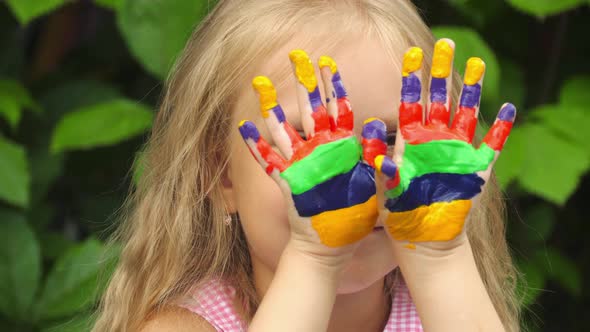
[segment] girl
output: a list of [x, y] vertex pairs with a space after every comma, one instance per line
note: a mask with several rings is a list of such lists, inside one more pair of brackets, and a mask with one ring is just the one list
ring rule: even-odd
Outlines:
[[[433, 59], [434, 39], [410, 2], [389, 0], [321, 1], [281, 0], [221, 0], [192, 36], [173, 71], [145, 153], [145, 171], [138, 186], [128, 200], [126, 218], [115, 239], [125, 244], [120, 260], [103, 299], [94, 331], [335, 331], [397, 331], [518, 330], [518, 307], [514, 295], [515, 274], [504, 236], [502, 199], [490, 170], [513, 121], [515, 110], [506, 104], [482, 148], [475, 150], [468, 144], [473, 136], [484, 64], [475, 58], [468, 67], [460, 100], [462, 80], [450, 70], [454, 45], [450, 40], [438, 41]], [[348, 188], [334, 183], [347, 174], [332, 170], [352, 161], [355, 177], [345, 178]], [[447, 199], [411, 188], [417, 182], [444, 189]], [[352, 150], [332, 150], [337, 142], [349, 142], [363, 161], [346, 156]], [[295, 173], [291, 158], [317, 160]], [[430, 92], [426, 116], [420, 110], [421, 88]], [[450, 104], [462, 106], [448, 130]], [[441, 219], [425, 207], [445, 205]], [[420, 161], [420, 156], [428, 156], [429, 142], [436, 144], [433, 157]], [[447, 170], [463, 160], [466, 172]], [[310, 61], [328, 53], [332, 58], [322, 57], [315, 70]], [[329, 188], [312, 197], [313, 188]], [[439, 222], [436, 230], [424, 220]], [[292, 80], [288, 54], [296, 80]], [[431, 177], [437, 173], [450, 173], [442, 177]], [[322, 99], [319, 89], [323, 84], [325, 92]], [[347, 100], [354, 105], [354, 118]], [[430, 125], [422, 126], [423, 115]], [[309, 55], [296, 49], [311, 50]]]

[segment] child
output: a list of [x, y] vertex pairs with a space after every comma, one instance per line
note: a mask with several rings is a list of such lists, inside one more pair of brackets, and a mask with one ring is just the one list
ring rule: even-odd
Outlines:
[[[468, 150], [473, 133], [484, 64], [475, 58], [467, 71], [463, 96], [459, 99], [463, 79], [450, 73], [454, 44], [449, 40], [438, 41], [432, 72], [433, 38], [409, 1], [360, 0], [316, 1], [286, 0], [221, 0], [189, 41], [171, 76], [145, 155], [145, 171], [135, 192], [128, 201], [128, 214], [116, 239], [125, 244], [119, 263], [103, 299], [95, 331], [328, 331], [427, 331], [519, 330], [517, 305], [514, 294], [515, 272], [505, 243], [501, 196], [492, 176], [480, 196], [472, 189], [481, 187], [514, 119], [514, 109], [505, 105], [491, 135], [484, 139], [486, 149]], [[420, 196], [410, 183], [411, 178], [442, 185], [459, 181], [465, 185], [450, 194], [443, 219], [438, 230], [424, 223], [415, 213], [433, 216], [423, 208], [447, 203]], [[329, 150], [333, 142], [349, 142], [363, 157], [354, 165], [355, 179], [345, 179], [350, 186], [338, 186], [325, 170], [349, 163], [348, 150]], [[315, 149], [324, 151], [322, 169], [303, 168], [288, 175], [290, 156], [312, 157], [314, 139]], [[408, 172], [409, 164], [419, 165], [420, 156], [428, 156], [427, 142], [445, 140], [454, 141], [434, 151], [434, 157], [423, 161], [423, 172]], [[443, 169], [456, 160], [467, 160], [469, 172], [430, 178], [435, 173], [461, 173]], [[428, 100], [431, 131], [425, 134], [419, 107], [421, 97]], [[452, 137], [442, 124], [449, 119], [449, 103], [464, 107], [454, 117]], [[293, 49], [308, 49], [311, 59], [322, 57], [315, 74], [306, 53]], [[327, 183], [329, 190], [305, 197], [308, 192]], [[315, 89], [323, 85], [326, 92], [321, 98]], [[304, 178], [318, 180], [304, 186]], [[276, 101], [292, 127], [286, 124]], [[337, 199], [346, 192], [347, 202]], [[391, 157], [395, 138], [395, 158]]]

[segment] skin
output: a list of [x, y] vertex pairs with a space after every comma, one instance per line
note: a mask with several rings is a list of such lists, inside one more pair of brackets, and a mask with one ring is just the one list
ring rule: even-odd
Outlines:
[[[226, 190], [228, 199], [238, 212], [249, 244], [253, 265], [255, 285], [260, 296], [264, 296], [275, 274], [281, 255], [289, 240], [290, 234], [288, 206], [279, 187], [264, 171], [252, 156], [237, 131], [232, 138], [232, 155], [229, 174], [232, 186]], [[383, 277], [397, 266], [391, 254], [391, 243], [383, 229], [370, 234], [360, 241], [337, 283], [338, 296], [333, 309], [330, 329], [341, 331], [367, 330], [367, 323], [376, 331], [383, 327], [389, 314], [389, 300], [383, 296]], [[359, 38], [347, 41], [329, 54], [336, 60], [350, 99], [355, 118], [354, 133], [360, 138], [363, 120], [375, 116], [380, 117], [391, 129], [395, 128], [396, 106], [401, 85], [398, 70], [378, 42]], [[277, 86], [278, 99], [289, 122], [298, 130], [302, 130], [297, 101], [296, 79], [292, 77], [286, 84]], [[258, 113], [258, 101], [251, 87], [247, 87], [236, 104], [250, 106], [246, 111], [237, 110], [235, 118], [236, 124], [244, 117], [256, 123], [261, 135], [272, 145], [272, 138]], [[288, 61], [288, 53], [299, 44], [295, 41], [278, 50], [258, 72], [268, 73], [278, 66], [284, 66]], [[314, 64], [324, 51], [320, 48], [309, 54]], [[321, 85], [321, 76], [316, 64], [316, 76]], [[381, 84], [373, 86], [364, 83], [377, 81]], [[368, 304], [359, 311], [358, 303]]]
[[[376, 230], [356, 243], [339, 248], [327, 248], [302, 225], [304, 220], [298, 216], [289, 199], [283, 199], [284, 189], [269, 177], [253, 157], [237, 132], [232, 139], [232, 157], [227, 177], [224, 182], [226, 203], [232, 213], [238, 211], [249, 243], [256, 289], [262, 301], [248, 331], [382, 331], [388, 317], [390, 300], [383, 295], [383, 277], [399, 264], [426, 331], [498, 331], [503, 329], [477, 270], [469, 241], [463, 229], [455, 238], [436, 242], [418, 242], [409, 247], [406, 241], [396, 240], [383, 230]], [[337, 61], [355, 113], [355, 134], [360, 137], [361, 122], [368, 117], [380, 117], [391, 128], [396, 128], [395, 120], [400, 88], [401, 69], [387, 58], [377, 42], [352, 38], [330, 54]], [[296, 128], [301, 129], [297, 104], [297, 90], [292, 84], [277, 87], [279, 99], [288, 120]], [[236, 110], [236, 125], [243, 117], [253, 119], [263, 137], [272, 142], [262, 120], [254, 115], [257, 108], [256, 97], [244, 91], [236, 104], [243, 108]], [[267, 61], [261, 72], [273, 72], [290, 49], [297, 47], [296, 43], [280, 50]], [[382, 213], [377, 225], [382, 225], [390, 212], [381, 207]], [[323, 50], [319, 48], [310, 58], [317, 59]], [[383, 200], [384, 191], [378, 187], [377, 195]], [[491, 166], [481, 176], [487, 179]], [[193, 330], [208, 331], [209, 327], [202, 327]], [[374, 86], [365, 82], [380, 82]], [[399, 163], [401, 157], [392, 159]], [[456, 287], [459, 279], [462, 286]]]

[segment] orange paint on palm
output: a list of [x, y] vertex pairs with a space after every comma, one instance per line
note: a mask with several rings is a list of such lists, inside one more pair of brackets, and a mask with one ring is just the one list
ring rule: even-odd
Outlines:
[[460, 234], [463, 228], [464, 223], [472, 204], [471, 200], [457, 200], [449, 202], [440, 202], [425, 206], [421, 206], [413, 210], [401, 212], [396, 212], [390, 213], [386, 221], [387, 228], [391, 235], [398, 241], [423, 242], [434, 241], [450, 241]]
[[374, 194], [371, 198], [364, 203], [341, 209], [324, 212], [311, 217], [312, 226], [319, 236], [321, 242], [330, 247], [338, 247], [354, 243], [358, 241], [367, 235], [373, 230], [378, 213], [377, 204], [377, 199]]

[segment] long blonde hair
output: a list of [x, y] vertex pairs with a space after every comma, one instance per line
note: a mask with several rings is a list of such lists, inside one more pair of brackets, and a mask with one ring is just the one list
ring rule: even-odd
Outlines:
[[[125, 202], [123, 221], [112, 241], [124, 244], [118, 265], [102, 298], [94, 331], [119, 331], [138, 330], [147, 317], [161, 308], [172, 304], [193, 286], [212, 277], [223, 277], [235, 287], [244, 304], [244, 319], [251, 319], [258, 303], [251, 276], [251, 267], [247, 244], [239, 223], [229, 227], [223, 224], [226, 209], [222, 200], [221, 182], [229, 157], [231, 131], [236, 130], [232, 117], [233, 104], [244, 85], [253, 75], [252, 69], [275, 50], [297, 35], [310, 22], [324, 22], [325, 31], [315, 25], [322, 43], [339, 41], [349, 31], [360, 31], [379, 39], [391, 58], [398, 66], [403, 51], [410, 46], [420, 46], [424, 51], [425, 59], [431, 59], [434, 40], [431, 33], [409, 0], [220, 0], [214, 9], [193, 33], [167, 82], [164, 96], [144, 153], [142, 177]], [[492, 176], [482, 197], [480, 207], [473, 212], [467, 229], [479, 271], [497, 312], [508, 331], [519, 331], [518, 307], [514, 292], [516, 275], [505, 239], [503, 199]], [[461, 85], [460, 78], [455, 74], [454, 102]], [[396, 269], [386, 280], [393, 280], [399, 273]], [[422, 72], [429, 73], [428, 66]]]

